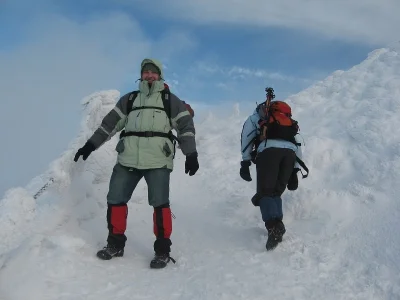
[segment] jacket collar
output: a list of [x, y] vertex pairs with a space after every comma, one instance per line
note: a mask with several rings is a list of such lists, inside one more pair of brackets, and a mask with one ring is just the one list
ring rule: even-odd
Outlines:
[[162, 80], [154, 81], [150, 87], [149, 86], [148, 82], [143, 80], [144, 81], [140, 81], [139, 86], [139, 91], [144, 94], [148, 96], [155, 93], [160, 92], [163, 90], [164, 90], [164, 81]]

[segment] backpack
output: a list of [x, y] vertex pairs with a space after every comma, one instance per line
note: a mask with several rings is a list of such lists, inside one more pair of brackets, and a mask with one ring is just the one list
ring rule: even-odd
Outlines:
[[191, 106], [184, 101], [182, 101], [185, 105], [187, 110], [188, 110], [190, 114], [192, 117], [193, 119], [194, 115], [194, 111]]
[[292, 119], [292, 115], [291, 108], [286, 102], [280, 101], [271, 102], [268, 108], [259, 107], [259, 109], [269, 110], [264, 112], [268, 119], [264, 120], [260, 119], [258, 123], [260, 126], [260, 134], [259, 141], [270, 139], [276, 139], [285, 140], [293, 143], [298, 145], [294, 137], [298, 134], [299, 130], [298, 122]]
[[[258, 122], [260, 129], [257, 133], [255, 138], [244, 148], [243, 152], [253, 143], [254, 147], [251, 153], [251, 159], [254, 164], [256, 163], [256, 158], [258, 146], [263, 142], [267, 142], [268, 139], [276, 139], [288, 141], [298, 146], [302, 145], [296, 141], [295, 136], [298, 134], [299, 130], [298, 122], [292, 118], [292, 113], [291, 108], [285, 101], [274, 101], [270, 103], [269, 107], [265, 107], [264, 103], [258, 105], [257, 110], [264, 109], [262, 112], [266, 118], [264, 119], [260, 118]], [[306, 175], [302, 174], [303, 178], [307, 177], [309, 172], [308, 168], [302, 160], [296, 156], [296, 160], [303, 169], [307, 172]]]
[[[194, 115], [194, 111], [191, 106], [184, 101], [181, 101], [185, 104], [186, 108], [189, 112], [193, 119]], [[168, 84], [164, 83], [164, 88], [168, 90], [168, 91], [170, 90]], [[164, 105], [164, 100], [163, 103]], [[169, 116], [170, 118], [170, 115], [168, 115]], [[168, 112], [166, 113], [168, 114]], [[169, 111], [170, 113], [170, 110]]]

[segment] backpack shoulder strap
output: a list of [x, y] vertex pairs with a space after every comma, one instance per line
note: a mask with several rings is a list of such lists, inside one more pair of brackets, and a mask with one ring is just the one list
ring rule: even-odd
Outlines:
[[305, 164], [300, 158], [296, 156], [296, 160], [302, 168], [306, 171], [306, 175], [305, 175], [301, 172], [302, 173], [302, 177], [305, 178], [307, 178], [309, 173], [309, 169], [308, 168]]
[[131, 92], [131, 94], [129, 96], [127, 108], [127, 115], [129, 115], [129, 113], [133, 110], [133, 106], [135, 99], [136, 99], [139, 92], [139, 91], [136, 90], [136, 91]]
[[[127, 117], [133, 109], [133, 104], [139, 92], [140, 91], [134, 91], [130, 93], [127, 104]], [[119, 137], [120, 139], [126, 136], [126, 131], [124, 130], [126, 129], [122, 130]]]
[[169, 89], [166, 88], [161, 92], [164, 109], [169, 119], [169, 121], [172, 128], [171, 113], [171, 100], [170, 102], [171, 93]]

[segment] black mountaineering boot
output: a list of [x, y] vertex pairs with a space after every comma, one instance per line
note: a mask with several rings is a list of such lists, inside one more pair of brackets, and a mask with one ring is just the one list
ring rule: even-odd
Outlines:
[[115, 247], [114, 245], [109, 244], [101, 250], [97, 252], [97, 257], [103, 260], [109, 260], [113, 258], [114, 257], [122, 257], [124, 254], [124, 249], [122, 248], [120, 249]]
[[165, 268], [169, 262], [170, 261], [174, 262], [175, 264], [175, 260], [168, 255], [170, 254], [155, 254], [154, 258], [152, 259], [150, 264], [150, 268], [157, 269]]
[[268, 232], [268, 239], [266, 245], [267, 252], [268, 251], [275, 249], [277, 245], [281, 242], [282, 242], [282, 238], [286, 231], [285, 227], [282, 221], [280, 220], [275, 220], [273, 227], [268, 226], [267, 228]]

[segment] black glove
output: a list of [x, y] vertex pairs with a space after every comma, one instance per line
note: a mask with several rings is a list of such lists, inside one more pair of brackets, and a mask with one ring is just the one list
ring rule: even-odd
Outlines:
[[240, 174], [241, 178], [246, 181], [252, 181], [252, 179], [250, 173], [249, 166], [250, 168], [251, 162], [249, 161], [242, 161], [241, 163]]
[[197, 151], [186, 156], [185, 167], [185, 173], [188, 174], [189, 172], [189, 176], [191, 176], [195, 174], [199, 168], [199, 165], [197, 157], [198, 157]]
[[257, 193], [251, 198], [252, 205], [253, 204], [255, 206], [260, 206], [259, 204], [260, 200], [264, 197], [261, 194]]
[[84, 161], [85, 161], [91, 153], [95, 150], [95, 146], [89, 142], [86, 142], [84, 146], [78, 150], [74, 158], [74, 160], [76, 163], [81, 155]]
[[297, 172], [301, 171], [300, 170], [299, 168], [294, 168], [290, 177], [288, 181], [287, 188], [292, 191], [296, 190], [298, 187], [298, 181]]

